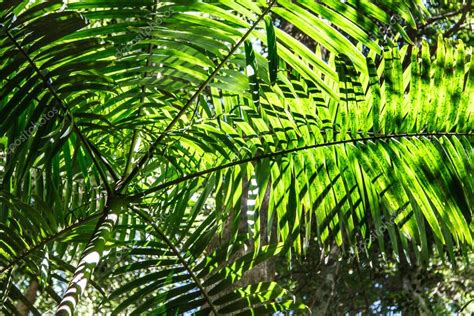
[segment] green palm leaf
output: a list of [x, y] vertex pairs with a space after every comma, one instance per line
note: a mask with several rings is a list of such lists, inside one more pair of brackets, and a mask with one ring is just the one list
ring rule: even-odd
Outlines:
[[[21, 294], [29, 281], [39, 282], [42, 306], [56, 307], [64, 314], [73, 314], [88, 283], [104, 298], [101, 306], [111, 311], [162, 314], [259, 314], [283, 310], [304, 311], [291, 294], [270, 279], [247, 282], [246, 275], [277, 255], [303, 255], [314, 237], [324, 251], [337, 244], [348, 259], [364, 256], [375, 242], [385, 257], [426, 263], [434, 251], [453, 259], [457, 253], [472, 251], [472, 110], [471, 48], [439, 39], [435, 56], [431, 56], [429, 43], [392, 48], [383, 42], [380, 27], [391, 24], [409, 44], [408, 30], [424, 19], [425, 9], [420, 1], [325, 1], [180, 1], [167, 2], [90, 0], [77, 2], [8, 1], [0, 3], [0, 83], [0, 153], [0, 306], [5, 313], [15, 313], [15, 302], [22, 301], [32, 313], [44, 313]], [[110, 285], [111, 275], [119, 281]], [[295, 27], [304, 40], [295, 35]]]

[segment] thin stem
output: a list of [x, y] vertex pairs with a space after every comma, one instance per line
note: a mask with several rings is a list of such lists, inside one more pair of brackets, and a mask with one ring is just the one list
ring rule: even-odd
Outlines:
[[149, 218], [147, 214], [140, 210], [132, 207], [131, 209], [147, 223], [148, 223], [169, 247], [176, 256], [182, 265], [188, 272], [191, 277], [199, 289], [215, 315], [219, 315], [218, 312], [205, 288], [181, 254], [180, 250], [176, 248], [176, 247], [171, 241], [161, 230], [158, 226], [154, 224], [152, 219]]
[[447, 133], [409, 133], [388, 135], [365, 137], [356, 139], [342, 140], [320, 144], [310, 145], [264, 154], [236, 161], [191, 174], [185, 176], [174, 180], [169, 181], [157, 186], [131, 196], [130, 201], [136, 201], [150, 194], [177, 184], [209, 174], [221, 170], [239, 165], [260, 160], [289, 154], [305, 150], [317, 148], [351, 143], [371, 141], [392, 139], [396, 139], [406, 137], [418, 137], [423, 136], [430, 137], [453, 136], [460, 136], [473, 135], [470, 133]]
[[121, 192], [135, 177], [145, 164], [148, 161], [152, 158], [156, 149], [163, 139], [179, 120], [181, 116], [185, 114], [187, 110], [207, 86], [215, 77], [225, 64], [232, 56], [251, 33], [262, 20], [271, 10], [276, 1], [277, 0], [273, 0], [265, 10], [247, 31], [244, 35], [232, 48], [223, 60], [218, 65], [205, 81], [202, 83], [192, 96], [159, 136], [152, 144], [149, 148], [147, 152], [138, 162], [127, 177], [117, 183], [115, 187], [115, 192]]
[[[106, 175], [101, 166], [94, 155], [94, 153], [98, 155], [98, 150], [94, 147], [91, 144], [81, 132], [75, 123], [72, 114], [59, 96], [54, 88], [45, 76], [41, 72], [37, 66], [25, 50], [20, 45], [9, 31], [3, 28], [3, 31], [14, 45], [21, 53], [27, 60], [30, 65], [45, 84], [47, 88], [53, 96], [53, 97], [58, 103], [61, 110], [63, 110], [70, 122], [73, 128], [73, 130], [84, 146], [94, 164], [98, 170], [100, 176], [102, 180], [104, 185], [109, 193], [113, 192], [112, 191], [110, 186]], [[107, 164], [104, 160], [104, 158], [101, 158], [102, 162], [107, 166]], [[112, 170], [111, 166], [106, 168], [110, 171]], [[114, 177], [114, 173], [111, 173], [112, 177]], [[103, 156], [99, 154], [99, 158]]]
[[55, 234], [49, 236], [44, 239], [40, 242], [30, 248], [11, 260], [7, 265], [0, 270], [0, 274], [2, 274], [11, 269], [11, 268], [25, 259], [32, 253], [36, 250], [40, 248], [50, 242], [55, 240], [61, 236], [77, 227], [78, 227], [86, 223], [99, 218], [103, 213], [96, 213], [98, 214], [91, 215], [80, 220], [71, 225], [64, 228], [63, 230], [59, 231]]
[[418, 25], [417, 29], [422, 29], [427, 27], [433, 23], [440, 20], [458, 15], [459, 14], [462, 12], [463, 8], [460, 9], [455, 11], [448, 12], [437, 16], [431, 17], [427, 19], [425, 24], [421, 25]]
[[109, 239], [118, 220], [119, 215], [127, 205], [121, 198], [114, 197], [107, 204], [102, 213], [101, 217], [97, 223], [93, 233], [82, 254], [78, 265], [75, 270], [74, 275], [57, 309], [56, 315], [61, 316], [68, 315], [73, 315], [77, 304], [81, 296], [85, 291], [88, 282], [91, 277], [94, 270], [97, 266], [103, 254], [107, 240]]
[[455, 33], [457, 31], [458, 31], [461, 26], [469, 13], [470, 13], [472, 6], [472, 0], [468, 0], [467, 4], [462, 8], [462, 14], [460, 18], [457, 23], [456, 23], [447, 31], [443, 34], [443, 37], [447, 38], [448, 37]]
[[[132, 170], [132, 165], [134, 154], [135, 148], [138, 144], [140, 139], [140, 132], [135, 129], [133, 130], [132, 141], [129, 150], [123, 176], [126, 177]], [[152, 55], [154, 45], [150, 43], [147, 50], [148, 56], [146, 63], [147, 68], [150, 66], [151, 62], [150, 56]], [[145, 100], [146, 86], [142, 84], [141, 89], [142, 95], [140, 99], [140, 104], [142, 104]], [[157, 5], [156, 2], [151, 11], [155, 14]], [[138, 110], [138, 116], [142, 115], [142, 106]], [[145, 70], [143, 77], [146, 78], [148, 74]]]

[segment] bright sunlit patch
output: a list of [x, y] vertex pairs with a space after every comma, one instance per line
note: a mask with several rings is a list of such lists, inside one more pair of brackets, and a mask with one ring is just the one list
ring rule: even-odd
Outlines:
[[77, 302], [75, 298], [70, 296], [65, 296], [67, 297], [64, 297], [61, 303], [61, 305], [58, 309], [57, 314], [61, 313], [59, 312], [64, 312], [68, 314], [66, 315], [72, 315], [72, 308], [75, 308]]
[[100, 260], [100, 256], [98, 252], [95, 251], [90, 253], [84, 257], [83, 261], [88, 264], [98, 264], [99, 260]]
[[68, 289], [65, 294], [65, 298], [75, 294], [77, 291], [78, 290], [74, 287], [72, 287]]
[[118, 220], [118, 215], [113, 213], [112, 213], [108, 215], [107, 218], [108, 221], [116, 222], [117, 218]]
[[72, 283], [77, 283], [82, 279], [84, 278], [84, 273], [80, 273], [78, 274], [73, 278]]
[[80, 286], [81, 292], [84, 292], [87, 285], [87, 280], [86, 278], [82, 278], [80, 281], [76, 282], [76, 284], [79, 288]]
[[64, 313], [66, 313], [68, 315], [72, 315], [71, 308], [68, 306], [62, 306], [58, 309], [57, 314]]
[[255, 74], [254, 68], [250, 65], [247, 65], [246, 69], [248, 77], [249, 76], [251, 76]]

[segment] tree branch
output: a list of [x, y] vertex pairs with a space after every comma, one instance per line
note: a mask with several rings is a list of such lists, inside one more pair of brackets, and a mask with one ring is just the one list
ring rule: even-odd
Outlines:
[[98, 214], [91, 215], [87, 217], [82, 219], [71, 225], [66, 227], [62, 230], [54, 234], [47, 237], [40, 242], [33, 246], [14, 258], [4, 267], [0, 271], [0, 275], [4, 273], [25, 259], [32, 253], [43, 246], [52, 241], [55, 240], [61, 236], [77, 227], [81, 226], [84, 224], [100, 217], [102, 213], [96, 213]]
[[[135, 147], [139, 146], [140, 138], [140, 131], [133, 129], [132, 141], [129, 150], [125, 167], [123, 177], [126, 177], [132, 170], [132, 164], [134, 155]], [[150, 43], [147, 49], [148, 57], [146, 61], [146, 67], [148, 68], [151, 64], [151, 58], [153, 50], [154, 44]], [[145, 100], [146, 86], [142, 84], [141, 89], [142, 95], [140, 99], [140, 104], [143, 104]], [[152, 12], [155, 13], [156, 11], [157, 4], [156, 2], [152, 9]], [[138, 116], [142, 115], [142, 106], [138, 110]], [[148, 73], [145, 71], [143, 75], [144, 79], [148, 76]]]
[[174, 245], [171, 241], [161, 230], [158, 226], [154, 224], [152, 219], [148, 217], [148, 215], [142, 211], [138, 209], [130, 208], [140, 217], [147, 223], [151, 226], [160, 237], [168, 246], [181, 263], [185, 269], [186, 269], [196, 285], [209, 305], [215, 316], [219, 314], [204, 286], [201, 283], [199, 279], [191, 268], [181, 254], [183, 252], [178, 249]]
[[91, 277], [94, 270], [102, 257], [107, 239], [109, 239], [118, 220], [119, 214], [126, 208], [126, 203], [119, 197], [113, 197], [104, 209], [102, 216], [97, 223], [93, 233], [82, 254], [78, 266], [76, 267], [74, 275], [63, 297], [61, 302], [58, 306], [56, 316], [69, 316], [73, 315], [77, 304], [81, 296], [85, 291], [88, 282]]
[[430, 137], [453, 136], [460, 136], [473, 135], [470, 133], [441, 133], [410, 133], [387, 135], [366, 137], [355, 139], [343, 140], [320, 144], [310, 145], [264, 154], [236, 161], [191, 174], [185, 176], [174, 180], [169, 181], [155, 187], [149, 189], [137, 194], [130, 196], [130, 201], [134, 202], [150, 194], [177, 184], [209, 174], [218, 171], [239, 165], [251, 162], [255, 162], [260, 160], [289, 154], [305, 150], [344, 144], [371, 141], [397, 139], [407, 137], [423, 137], [421, 136]]
[[122, 180], [117, 182], [115, 186], [115, 192], [119, 193], [131, 182], [147, 161], [148, 161], [152, 158], [157, 147], [168, 133], [185, 113], [187, 110], [207, 86], [215, 77], [225, 64], [232, 56], [265, 16], [269, 13], [277, 0], [273, 0], [269, 5], [238, 42], [233, 46], [229, 52], [208, 77], [199, 87], [192, 96], [159, 136], [150, 147], [147, 152], [138, 162], [128, 175]]
[[458, 31], [461, 26], [469, 13], [470, 13], [472, 5], [472, 0], [468, 0], [467, 4], [462, 8], [462, 15], [456, 24], [455, 24], [447, 31], [443, 34], [444, 39], [445, 38], [449, 37], [457, 31]]
[[60, 110], [64, 111], [73, 128], [74, 132], [84, 146], [92, 161], [97, 168], [101, 179], [108, 192], [111, 193], [112, 191], [110, 186], [106, 175], [96, 158], [95, 155], [99, 155], [98, 156], [104, 164], [108, 170], [113, 178], [117, 178], [116, 177], [112, 169], [104, 159], [102, 155], [98, 154], [98, 150], [94, 147], [82, 133], [77, 126], [70, 111], [46, 77], [41, 72], [38, 67], [31, 58], [28, 54], [21, 46], [13, 36], [7, 29], [2, 29], [9, 39], [19, 51], [23, 55], [30, 65], [41, 79], [44, 83], [58, 104]]
[[447, 18], [455, 16], [462, 13], [463, 9], [462, 7], [461, 9], [454, 11], [448, 12], [434, 17], [428, 18], [426, 23], [422, 25], [419, 25], [417, 26], [418, 30], [425, 28], [437, 21]]

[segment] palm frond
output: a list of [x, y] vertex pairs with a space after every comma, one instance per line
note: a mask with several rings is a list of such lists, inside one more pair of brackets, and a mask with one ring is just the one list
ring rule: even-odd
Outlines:
[[[72, 314], [88, 282], [104, 299], [103, 305], [116, 312], [252, 314], [304, 309], [273, 281], [243, 282], [244, 273], [276, 255], [304, 254], [310, 241], [316, 239], [323, 251], [336, 243], [347, 257], [362, 256], [376, 242], [384, 256], [426, 263], [433, 251], [451, 257], [472, 250], [472, 109], [471, 48], [439, 39], [435, 56], [431, 56], [429, 44], [393, 48], [383, 41], [381, 28], [391, 24], [409, 44], [408, 28], [423, 20], [426, 11], [421, 1], [284, 1], [178, 1], [158, 2], [150, 0], [65, 2], [9, 1], [0, 3], [0, 117], [0, 176], [0, 307], [4, 313], [16, 313], [15, 301], [24, 302], [32, 313], [46, 312], [28, 303], [21, 292], [29, 281], [39, 282], [42, 306], [59, 306], [59, 311]], [[132, 249], [114, 265], [112, 260], [122, 249]], [[110, 275], [120, 280], [117, 285], [110, 284]], [[106, 294], [102, 285], [115, 288]], [[224, 239], [216, 247], [210, 247], [218, 239]]]

